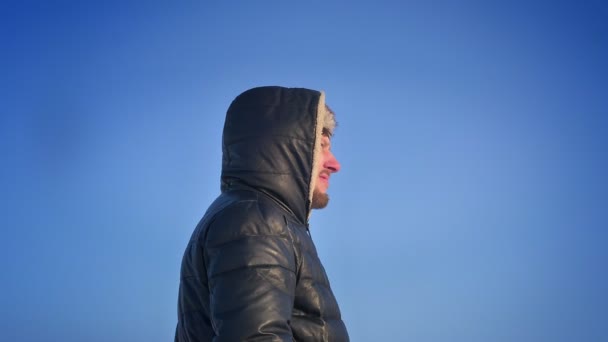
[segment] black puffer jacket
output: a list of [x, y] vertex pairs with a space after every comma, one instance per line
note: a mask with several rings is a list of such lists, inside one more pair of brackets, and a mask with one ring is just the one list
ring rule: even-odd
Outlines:
[[308, 217], [310, 213], [315, 148], [320, 142], [323, 116], [325, 112], [324, 94], [316, 91], [296, 88], [264, 87], [249, 90], [237, 97], [228, 109], [223, 138], [222, 193], [210, 207], [196, 228], [185, 252], [182, 263], [178, 305], [178, 320], [175, 341], [349, 341], [348, 335], [326, 274], [307, 229]]

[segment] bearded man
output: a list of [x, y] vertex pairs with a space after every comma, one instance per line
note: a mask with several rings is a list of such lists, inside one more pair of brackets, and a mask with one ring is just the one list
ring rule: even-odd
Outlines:
[[244, 92], [231, 103], [227, 113], [223, 132], [221, 186], [221, 193], [209, 208], [195, 229], [183, 256], [178, 303], [178, 319], [175, 341], [348, 341], [349, 337], [338, 306], [308, 230], [308, 222], [312, 209], [324, 208], [329, 202], [327, 191], [331, 175], [340, 170], [340, 165], [331, 151], [331, 139], [336, 123], [334, 114], [325, 103], [325, 93], [304, 88], [259, 87]]

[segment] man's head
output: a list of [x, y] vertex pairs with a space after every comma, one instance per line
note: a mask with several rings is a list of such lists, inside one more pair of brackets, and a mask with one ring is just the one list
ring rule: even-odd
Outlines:
[[330, 139], [336, 125], [334, 113], [325, 105], [325, 93], [311, 89], [270, 86], [250, 89], [237, 96], [228, 109], [223, 132], [221, 190], [225, 191], [236, 189], [254, 189], [270, 197], [288, 209], [302, 222], [307, 221], [311, 213], [311, 209], [324, 207], [328, 203], [327, 191], [330, 175], [338, 171], [340, 167], [330, 149]]
[[[327, 191], [329, 184], [330, 176], [340, 170], [340, 165], [331, 150], [331, 139], [332, 131], [326, 127], [324, 127], [322, 133], [320, 149], [317, 149], [316, 162], [319, 166], [319, 170], [315, 176], [316, 180], [313, 191], [312, 204], [312, 209], [318, 209], [325, 208], [330, 200]], [[331, 129], [335, 128], [335, 119], [333, 118], [334, 114], [329, 107], [326, 107], [328, 113], [331, 117]]]

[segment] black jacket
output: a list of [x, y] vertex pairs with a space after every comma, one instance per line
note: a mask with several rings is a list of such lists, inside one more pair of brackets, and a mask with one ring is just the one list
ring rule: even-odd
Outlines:
[[175, 341], [348, 341], [349, 338], [336, 301], [308, 230], [315, 146], [319, 144], [321, 134], [319, 121], [325, 107], [323, 94], [312, 90], [295, 88], [263, 87], [249, 90], [237, 97], [228, 110], [224, 130], [221, 194], [210, 207], [196, 228], [186, 249], [182, 263], [178, 305], [178, 320]]

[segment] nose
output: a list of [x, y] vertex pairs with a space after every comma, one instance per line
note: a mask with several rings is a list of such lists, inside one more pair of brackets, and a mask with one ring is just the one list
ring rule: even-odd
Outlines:
[[323, 166], [327, 169], [331, 170], [332, 173], [336, 173], [340, 170], [341, 166], [340, 164], [331, 151], [328, 151], [328, 156]]

